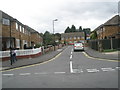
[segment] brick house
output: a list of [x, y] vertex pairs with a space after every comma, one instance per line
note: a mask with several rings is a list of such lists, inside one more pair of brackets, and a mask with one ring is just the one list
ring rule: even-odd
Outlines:
[[85, 36], [84, 32], [75, 32], [71, 33], [65, 33], [61, 34], [61, 43], [64, 43], [65, 42], [69, 44], [76, 42], [80, 42], [78, 41], [84, 42], [85, 40]]
[[98, 39], [105, 39], [116, 38], [120, 38], [120, 16], [118, 15], [116, 15], [110, 19], [106, 22], [95, 29], [96, 33], [97, 31]]
[[28, 26], [23, 24], [16, 19], [5, 13], [1, 11], [0, 12], [0, 18], [1, 24], [0, 22], [1, 30], [0, 39], [2, 42], [2, 46], [1, 46], [2, 48], [0, 49], [5, 50], [9, 50], [11, 46], [12, 47], [20, 49], [23, 49], [25, 44], [29, 47], [31, 47], [32, 43], [32, 41], [36, 40], [35, 43], [35, 44], [40, 43], [42, 43], [42, 39], [39, 35], [39, 38], [37, 33], [34, 37], [32, 37], [33, 35], [31, 31], [32, 30], [34, 30]]

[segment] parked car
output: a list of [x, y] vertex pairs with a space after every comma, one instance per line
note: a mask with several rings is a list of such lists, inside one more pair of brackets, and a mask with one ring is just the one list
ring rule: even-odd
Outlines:
[[84, 47], [83, 43], [75, 43], [74, 46], [74, 51], [79, 50], [80, 50], [84, 51]]

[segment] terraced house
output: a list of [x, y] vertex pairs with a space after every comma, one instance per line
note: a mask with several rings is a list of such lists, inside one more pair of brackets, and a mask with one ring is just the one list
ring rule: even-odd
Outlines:
[[21, 22], [7, 14], [2, 11], [0, 11], [0, 22], [1, 20], [0, 25], [1, 27], [0, 32], [1, 30], [0, 37], [0, 38], [2, 42], [2, 46], [1, 46], [3, 51], [5, 50], [9, 50], [10, 48], [11, 47], [21, 49], [23, 49], [25, 44], [28, 46], [26, 47], [32, 47], [34, 45], [38, 44], [42, 44], [43, 40], [41, 36], [38, 34], [40, 33], [30, 27], [21, 23]]
[[61, 42], [63, 43], [67, 42], [65, 43], [71, 44], [77, 42], [84, 42], [85, 40], [85, 36], [84, 32], [74, 32], [72, 33], [65, 33], [61, 34]]

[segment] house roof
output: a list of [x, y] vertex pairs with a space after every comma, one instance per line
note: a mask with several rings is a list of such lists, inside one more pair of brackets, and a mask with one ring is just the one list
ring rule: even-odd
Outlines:
[[84, 32], [75, 32], [71, 33], [65, 33], [61, 34], [61, 37], [75, 37], [80, 36], [84, 36]]
[[110, 19], [106, 22], [105, 21], [104, 25], [116, 25], [120, 24], [120, 16], [118, 15], [116, 15]]
[[103, 28], [103, 24], [102, 24], [96, 28], [95, 31], [101, 30], [100, 29], [102, 26]]
[[113, 17], [103, 24], [102, 24], [95, 29], [95, 31], [101, 30], [100, 29], [101, 27], [106, 26], [107, 26], [120, 25], [120, 16], [118, 15], [116, 15]]

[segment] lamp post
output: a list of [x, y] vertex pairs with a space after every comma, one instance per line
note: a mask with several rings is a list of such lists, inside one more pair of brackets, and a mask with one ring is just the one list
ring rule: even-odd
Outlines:
[[55, 36], [54, 31], [55, 33], [54, 28], [54, 22], [57, 21], [58, 21], [58, 19], [54, 19], [56, 20], [53, 20], [53, 29], [54, 41], [54, 52], [55, 50]]
[[9, 26], [10, 30], [10, 56], [11, 66], [13, 62], [12, 57], [12, 30], [11, 26], [12, 20], [10, 18], [9, 24], [10, 28]]

